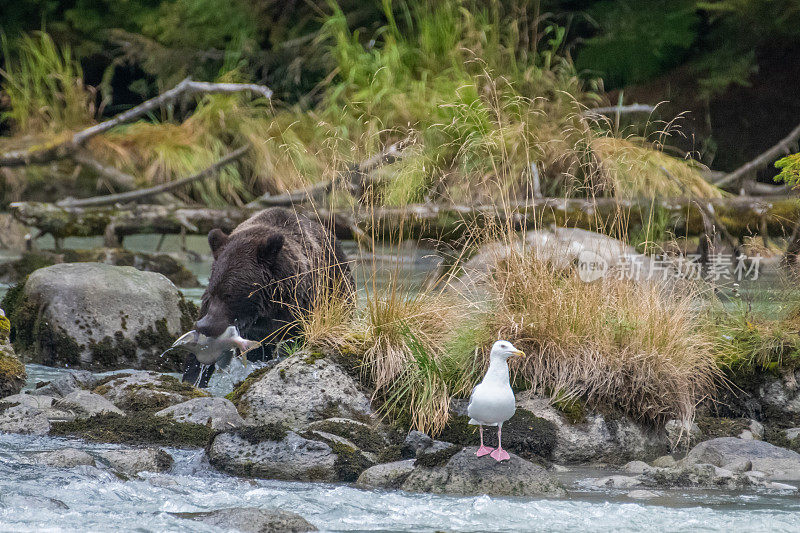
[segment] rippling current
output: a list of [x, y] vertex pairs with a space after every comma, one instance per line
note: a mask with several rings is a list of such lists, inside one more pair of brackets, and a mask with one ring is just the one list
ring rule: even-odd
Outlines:
[[0, 531], [46, 530], [51, 531], [89, 530], [94, 531], [218, 531], [198, 522], [177, 518], [169, 513], [202, 511], [228, 507], [276, 507], [297, 512], [324, 531], [632, 531], [655, 530], [672, 531], [796, 531], [800, 526], [800, 500], [795, 496], [763, 493], [737, 494], [729, 493], [665, 494], [661, 504], [645, 504], [627, 501], [623, 492], [572, 492], [571, 498], [524, 500], [483, 496], [458, 498], [385, 491], [360, 490], [351, 486], [238, 479], [214, 472], [206, 463], [202, 451], [169, 450], [177, 460], [171, 472], [163, 474], [142, 474], [140, 479], [124, 481], [105, 470], [84, 466], [66, 470], [27, 464], [24, 458], [33, 452], [72, 446], [92, 451], [115, 446], [86, 444], [81, 441], [0, 434]]

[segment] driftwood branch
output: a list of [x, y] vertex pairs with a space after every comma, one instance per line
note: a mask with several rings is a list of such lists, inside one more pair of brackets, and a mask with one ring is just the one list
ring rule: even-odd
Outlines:
[[187, 78], [171, 89], [129, 110], [115, 116], [110, 119], [82, 130], [64, 140], [54, 141], [45, 145], [33, 147], [27, 150], [16, 151], [0, 154], [0, 166], [22, 166], [32, 164], [41, 164], [72, 156], [91, 138], [106, 132], [117, 126], [133, 121], [163, 106], [173, 102], [181, 97], [199, 94], [249, 92], [258, 94], [266, 98], [271, 98], [273, 92], [265, 86], [253, 84], [197, 82]]
[[758, 156], [727, 175], [714, 184], [719, 187], [733, 183], [737, 183], [747, 176], [751, 174], [773, 162], [781, 156], [790, 154], [792, 146], [794, 146], [800, 138], [800, 123], [789, 134], [763, 153]]
[[248, 144], [228, 154], [220, 159], [209, 167], [191, 176], [145, 189], [137, 190], [82, 199], [66, 199], [55, 203], [60, 207], [84, 207], [108, 205], [117, 203], [130, 202], [136, 201], [170, 191], [216, 174], [222, 168], [241, 158], [249, 148]]

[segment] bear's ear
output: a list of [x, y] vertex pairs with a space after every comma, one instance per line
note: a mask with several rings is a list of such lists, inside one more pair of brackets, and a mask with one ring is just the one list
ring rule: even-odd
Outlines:
[[220, 252], [225, 245], [228, 241], [228, 236], [221, 229], [215, 228], [210, 231], [208, 235], [208, 240], [214, 259], [218, 259], [217, 258]]
[[257, 248], [257, 256], [260, 263], [270, 263], [274, 261], [277, 254], [280, 251], [284, 244], [284, 236], [280, 234], [273, 234], [266, 238], [264, 241], [260, 242]]

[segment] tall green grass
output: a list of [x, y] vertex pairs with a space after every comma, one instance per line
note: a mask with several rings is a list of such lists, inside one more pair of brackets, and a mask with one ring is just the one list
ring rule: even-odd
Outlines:
[[24, 35], [17, 39], [13, 50], [5, 35], [2, 36], [2, 52], [6, 59], [5, 70], [0, 70], [3, 91], [8, 99], [7, 109], [2, 112], [2, 118], [11, 122], [15, 132], [22, 134], [57, 133], [87, 125], [91, 122], [95, 114], [94, 91], [84, 85], [82, 68], [67, 46], [58, 47], [47, 33], [37, 32], [30, 35]]

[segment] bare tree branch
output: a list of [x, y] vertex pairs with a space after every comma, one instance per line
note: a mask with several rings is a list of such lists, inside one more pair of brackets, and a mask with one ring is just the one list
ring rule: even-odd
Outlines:
[[117, 187], [127, 190], [131, 190], [135, 188], [135, 180], [134, 176], [121, 171], [111, 165], [106, 165], [90, 156], [88, 153], [82, 150], [78, 150], [70, 157], [77, 163], [92, 170], [109, 181]]
[[633, 105], [619, 106], [613, 106], [593, 108], [583, 111], [582, 115], [586, 117], [596, 116], [610, 114], [647, 113], [651, 113], [656, 110], [654, 106], [642, 104], [631, 104]]
[[782, 155], [787, 155], [791, 153], [791, 147], [797, 142], [800, 137], [800, 123], [790, 133], [776, 144], [758, 156], [727, 175], [714, 184], [719, 187], [732, 183], [737, 183], [750, 174], [771, 163]]
[[69, 198], [55, 203], [60, 207], [83, 207], [107, 205], [116, 203], [136, 201], [175, 189], [216, 174], [220, 169], [242, 157], [251, 146], [246, 145], [226, 155], [209, 167], [191, 176], [145, 189], [81, 199], [73, 199]]
[[106, 132], [119, 125], [133, 121], [162, 106], [175, 101], [181, 96], [199, 94], [228, 93], [247, 92], [256, 93], [268, 99], [272, 97], [272, 91], [265, 86], [256, 84], [222, 83], [197, 82], [187, 78], [168, 91], [112, 118], [76, 133], [66, 140], [53, 142], [43, 146], [38, 146], [27, 150], [8, 152], [0, 155], [0, 166], [22, 166], [32, 164], [41, 164], [67, 157], [73, 157], [77, 150], [93, 137]]

